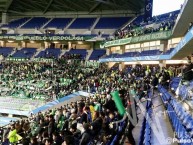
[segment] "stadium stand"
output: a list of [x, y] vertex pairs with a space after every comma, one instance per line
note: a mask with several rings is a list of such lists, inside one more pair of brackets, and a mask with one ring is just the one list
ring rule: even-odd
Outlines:
[[13, 29], [18, 27], [24, 23], [28, 20], [30, 19], [26, 17], [24, 18], [13, 20], [7, 24], [2, 25], [1, 28], [8, 28]]
[[180, 103], [177, 102], [175, 98], [171, 96], [171, 95], [166, 89], [161, 86], [159, 86], [159, 90], [162, 94], [162, 98], [163, 102], [169, 102], [166, 104], [167, 110], [167, 112], [171, 121], [173, 127], [176, 132], [177, 137], [180, 139], [191, 140], [192, 135], [193, 137], [192, 130], [193, 127], [192, 122], [193, 118], [192, 118], [191, 114], [190, 114], [182, 107]]
[[180, 83], [181, 79], [181, 77], [175, 77], [171, 80], [170, 85], [171, 90], [173, 90], [175, 92], [177, 89]]
[[147, 51], [142, 51], [140, 54], [140, 56], [149, 56], [156, 55], [160, 55], [162, 53], [158, 50], [145, 50]]
[[146, 107], [146, 113], [144, 118], [143, 121], [140, 133], [140, 136], [138, 145], [144, 144], [146, 145], [151, 144], [151, 133], [152, 135], [151, 131], [152, 133], [151, 127], [152, 109], [151, 110], [152, 105], [151, 102], [147, 102]]
[[145, 56], [149, 56], [160, 55], [163, 53], [161, 51], [157, 50], [148, 50], [144, 51], [140, 52], [142, 53], [138, 52], [128, 52], [121, 54], [111, 54], [107, 56], [103, 57], [106, 58], [119, 58], [130, 57]]
[[99, 36], [96, 34], [77, 34], [75, 36], [83, 37], [81, 36], [86, 37], [92, 37], [90, 38], [94, 37], [92, 38]]
[[156, 16], [153, 17], [148, 19], [147, 21], [144, 21], [144, 16], [142, 15], [139, 16], [125, 28], [122, 30], [118, 29], [115, 34], [115, 38], [117, 39], [134, 36], [138, 36], [150, 33], [161, 31], [167, 31], [172, 29], [175, 23], [175, 21], [180, 11], [178, 10], [173, 12], [172, 12]]
[[21, 50], [17, 50], [12, 56], [13, 57], [26, 58], [31, 58], [35, 53], [37, 49], [38, 48], [22, 48]]
[[4, 56], [5, 57], [9, 56], [13, 50], [13, 48], [11, 47], [3, 47], [1, 48], [0, 49], [0, 54]]
[[59, 58], [59, 57], [61, 53], [61, 49], [57, 48], [48, 48], [46, 49], [41, 51], [34, 57], [38, 58], [40, 57], [43, 58]]
[[40, 17], [35, 17], [33, 18], [28, 22], [21, 27], [21, 29], [38, 29], [42, 27], [50, 18]]
[[73, 18], [56, 18], [52, 19], [44, 28], [46, 29], [47, 28], [52, 28], [63, 29], [69, 24], [72, 19]]
[[106, 50], [93, 50], [93, 51], [90, 57], [89, 56], [89, 60], [97, 60], [101, 57], [106, 54]]
[[[182, 12], [176, 11], [144, 19], [144, 13], [134, 18], [137, 14], [141, 14], [143, 10], [147, 11], [148, 5], [138, 9], [145, 1], [138, 0], [138, 6], [126, 1], [96, 1], [83, 1], [74, 3], [73, 1], [53, 1], [45, 2], [46, 9], [41, 12], [43, 17], [24, 18], [12, 21], [1, 26], [2, 30], [1, 40], [0, 57], [1, 61], [0, 68], [0, 144], [5, 145], [21, 144], [26, 145], [107, 145], [137, 145], [165, 145], [169, 144], [192, 145], [193, 131], [193, 118], [192, 114], [193, 104], [192, 98], [193, 94], [192, 55], [191, 47], [193, 40], [193, 33], [192, 22], [186, 33], [175, 38], [172, 31], [177, 18]], [[14, 12], [21, 15], [21, 12], [16, 12], [17, 7], [12, 8], [18, 2], [25, 14], [29, 13], [20, 1], [9, 1], [11, 10], [4, 10], [11, 15]], [[120, 8], [119, 4], [124, 3], [123, 12], [131, 11], [131, 14], [124, 14], [122, 18], [119, 13], [113, 17], [115, 10]], [[20, 117], [6, 125], [2, 125], [6, 117]], [[101, 14], [109, 8], [113, 8], [111, 12], [104, 15]], [[62, 15], [68, 18], [58, 18], [57, 12]], [[93, 16], [81, 18], [85, 13]], [[34, 5], [41, 7], [41, 1]], [[55, 9], [56, 13], [52, 13], [51, 9]], [[30, 48], [21, 48], [28, 45]], [[34, 1], [28, 1], [31, 5]], [[73, 11], [71, 16], [69, 10]], [[135, 6], [136, 10], [132, 11]], [[111, 39], [115, 41], [107, 41]]]
[[166, 55], [171, 53], [174, 49], [175, 48], [171, 48], [164, 53]]
[[99, 22], [96, 24], [95, 29], [117, 29], [119, 28], [128, 22], [129, 22], [130, 18], [131, 17], [114, 17], [112, 18], [106, 17], [102, 18], [100, 18]]
[[96, 19], [97, 18], [78, 18], [70, 25], [69, 29], [90, 29]]
[[127, 57], [134, 57], [139, 56], [140, 53], [138, 52], [126, 52], [123, 54], [118, 56], [118, 58]]

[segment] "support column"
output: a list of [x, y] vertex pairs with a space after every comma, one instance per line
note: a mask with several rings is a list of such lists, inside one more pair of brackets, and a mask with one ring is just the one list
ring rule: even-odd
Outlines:
[[125, 66], [125, 63], [124, 62], [120, 62], [119, 65], [119, 71], [120, 71], [124, 70]]
[[170, 49], [168, 43], [168, 41], [163, 40], [161, 41], [160, 42], [160, 46], [159, 50], [165, 52], [169, 49]]
[[116, 62], [108, 62], [108, 66], [109, 70], [112, 66], [114, 66]]
[[68, 49], [70, 50], [72, 47], [72, 43], [70, 42], [68, 42]]
[[44, 49], [45, 47], [45, 42], [40, 42], [40, 49]]
[[166, 60], [161, 60], [160, 62], [159, 60], [159, 65], [162, 71], [163, 66], [164, 67], [166, 67]]
[[45, 48], [49, 48], [49, 42], [44, 42], [44, 44]]
[[21, 48], [26, 48], [27, 47], [27, 43], [24, 41], [22, 41], [21, 44]]
[[23, 41], [19, 41], [18, 44], [18, 48], [22, 48], [23, 46]]
[[125, 52], [125, 45], [121, 45], [123, 46], [120, 46], [121, 54], [124, 54]]
[[8, 14], [6, 13], [2, 13], [2, 24], [4, 24], [8, 23]]
[[106, 51], [106, 55], [110, 55], [111, 53], [111, 52], [110, 48], [107, 48]]
[[6, 45], [5, 41], [0, 41], [0, 46], [2, 47], [6, 47]]

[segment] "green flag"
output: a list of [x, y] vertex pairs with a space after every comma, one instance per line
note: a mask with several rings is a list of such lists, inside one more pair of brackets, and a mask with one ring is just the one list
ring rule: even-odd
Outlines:
[[124, 107], [122, 102], [119, 96], [119, 95], [118, 91], [115, 91], [111, 93], [111, 94], [113, 98], [119, 113], [119, 114], [123, 116], [125, 112], [125, 107]]

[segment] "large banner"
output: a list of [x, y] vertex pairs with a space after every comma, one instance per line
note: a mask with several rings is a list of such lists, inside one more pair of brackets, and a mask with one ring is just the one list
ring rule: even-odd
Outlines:
[[152, 17], [153, 4], [153, 0], [145, 0], [145, 11], [144, 18], [145, 22], [148, 18]]
[[123, 45], [131, 43], [131, 39], [133, 38], [129, 37], [131, 38], [120, 39], [112, 41], [109, 41], [104, 44], [104, 47], [110, 47], [119, 45]]
[[87, 40], [93, 38], [89, 36], [5, 36], [7, 35], [3, 36], [4, 35], [0, 36], [0, 40], [5, 39], [14, 40], [23, 41], [21, 40], [26, 40], [37, 41], [35, 40], [43, 41], [47, 40], [54, 41], [60, 41], [64, 40], [69, 41], [82, 41]]
[[49, 63], [54, 61], [54, 59], [44, 58], [34, 58], [33, 60], [26, 58], [20, 58], [12, 57], [8, 57], [4, 59], [7, 61], [15, 61], [19, 62], [23, 61], [27, 61], [40, 62], [44, 62], [48, 63], [49, 61]]
[[144, 35], [140, 36], [132, 37], [121, 39], [116, 40], [112, 41], [105, 42], [105, 43], [100, 46], [102, 47], [109, 47], [123, 45], [129, 44], [142, 42], [146, 41], [150, 41], [163, 39], [167, 39], [171, 37], [172, 32], [170, 31], [161, 31], [163, 32], [158, 32]]

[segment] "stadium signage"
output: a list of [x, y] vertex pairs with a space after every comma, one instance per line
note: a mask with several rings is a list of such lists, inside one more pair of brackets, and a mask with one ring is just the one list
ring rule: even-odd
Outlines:
[[37, 41], [35, 40], [43, 41], [47, 40], [52, 41], [61, 41], [65, 40], [70, 41], [71, 39], [71, 41], [73, 40], [78, 41], [82, 41], [86, 39], [82, 36], [0, 36], [0, 40], [3, 39], [11, 39], [19, 41], [26, 40]]
[[103, 45], [106, 45], [103, 47], [109, 47], [119, 45], [123, 45], [127, 44], [131, 42], [131, 36], [130, 38], [122, 39], [120, 39], [112, 41], [107, 42]]
[[[31, 60], [27, 58], [18, 58], [12, 57], [8, 57], [4, 59], [7, 61], [13, 61], [22, 62], [24, 61], [27, 62]], [[31, 61], [36, 62], [44, 62], [49, 63], [55, 61], [53, 59], [41, 58], [35, 58]]]
[[93, 67], [98, 68], [99, 66], [99, 62], [91, 61], [86, 61], [86, 66], [89, 67]]
[[112, 41], [105, 42], [103, 45], [103, 47], [110, 47], [114, 46], [123, 45], [134, 43], [137, 43], [147, 41], [157, 40], [162, 39], [166, 39], [170, 38], [172, 33], [170, 32], [172, 31], [165, 31], [161, 32], [158, 32], [154, 33], [141, 36], [133, 37], [122, 39], [120, 39]]

